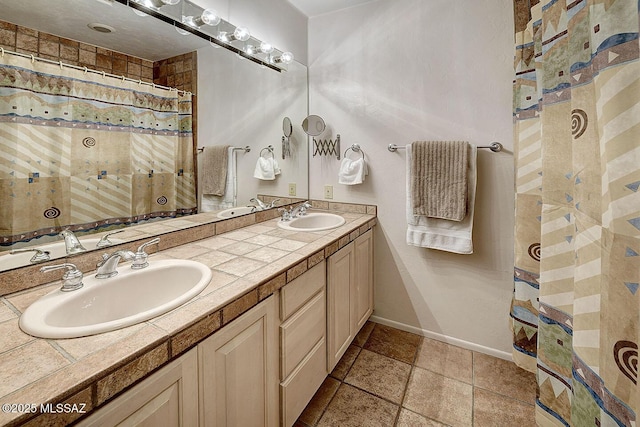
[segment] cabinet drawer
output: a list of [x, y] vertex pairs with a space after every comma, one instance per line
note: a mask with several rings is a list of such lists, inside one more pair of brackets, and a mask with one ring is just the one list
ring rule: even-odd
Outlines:
[[281, 307], [280, 314], [281, 320], [285, 320], [294, 313], [315, 295], [319, 291], [325, 286], [325, 271], [326, 273], [325, 260], [315, 266], [299, 277], [295, 279], [281, 289]]
[[293, 425], [302, 412], [321, 385], [327, 375], [326, 368], [326, 340], [322, 338], [298, 367], [286, 381], [281, 384], [281, 400], [282, 410], [281, 419], [284, 426], [289, 427]]
[[321, 291], [285, 322], [280, 326], [281, 334], [281, 380], [287, 378], [296, 367], [314, 347], [325, 335], [326, 327], [325, 292]]

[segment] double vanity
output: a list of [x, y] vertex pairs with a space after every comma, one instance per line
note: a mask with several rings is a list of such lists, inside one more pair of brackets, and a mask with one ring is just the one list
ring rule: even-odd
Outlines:
[[[123, 421], [153, 425], [240, 425], [291, 426], [373, 311], [373, 228], [376, 222], [376, 207], [315, 201], [310, 211], [283, 223], [275, 209], [178, 229], [168, 220], [155, 227], [168, 227], [155, 235], [141, 235], [139, 240], [108, 248], [108, 252], [131, 251], [160, 233], [159, 251], [148, 257], [149, 267], [132, 270], [129, 263], [121, 262], [114, 277], [95, 279], [95, 252], [66, 259], [84, 272], [83, 288], [62, 293], [60, 281], [6, 295], [0, 299], [0, 320], [3, 326], [0, 365], [2, 372], [0, 425], [63, 425], [80, 419], [80, 425], [117, 425]], [[36, 338], [19, 329], [19, 320], [24, 329], [45, 338]], [[51, 280], [60, 278], [62, 271], [56, 271]]]

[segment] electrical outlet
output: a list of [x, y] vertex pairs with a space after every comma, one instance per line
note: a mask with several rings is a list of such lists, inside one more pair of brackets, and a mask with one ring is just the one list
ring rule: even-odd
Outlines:
[[327, 199], [333, 199], [333, 186], [329, 185], [325, 185], [324, 188], [324, 198]]
[[296, 196], [296, 183], [289, 183], [289, 193], [288, 191], [289, 196]]

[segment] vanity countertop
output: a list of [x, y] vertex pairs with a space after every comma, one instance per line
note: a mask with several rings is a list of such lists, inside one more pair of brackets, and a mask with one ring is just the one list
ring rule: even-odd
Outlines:
[[[183, 306], [151, 320], [116, 331], [74, 339], [38, 339], [24, 333], [18, 327], [18, 316], [35, 300], [61, 286], [58, 282], [0, 297], [0, 402], [2, 406], [0, 425], [64, 425], [80, 417], [82, 411], [89, 412], [167, 362], [179, 356], [205, 338], [274, 293], [283, 286], [341, 248], [376, 224], [375, 207], [369, 206], [359, 212], [339, 212], [346, 220], [345, 224], [333, 230], [317, 232], [297, 232], [278, 228], [276, 218], [161, 251], [150, 256], [149, 262], [162, 258], [192, 259], [204, 263], [212, 269], [213, 277], [207, 288]], [[34, 418], [33, 410], [49, 403], [49, 412]], [[60, 408], [57, 414], [50, 413]]]

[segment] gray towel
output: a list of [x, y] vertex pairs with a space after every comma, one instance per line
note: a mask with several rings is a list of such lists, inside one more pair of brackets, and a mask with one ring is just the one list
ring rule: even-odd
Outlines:
[[411, 177], [412, 207], [414, 215], [458, 221], [464, 220], [467, 210], [469, 143], [461, 141], [418, 141], [411, 144], [412, 164], [413, 177]]
[[228, 164], [228, 151], [229, 145], [211, 146], [205, 148], [202, 154], [204, 156], [202, 160], [202, 175], [201, 173], [203, 194], [210, 195], [223, 196], [225, 192]]

